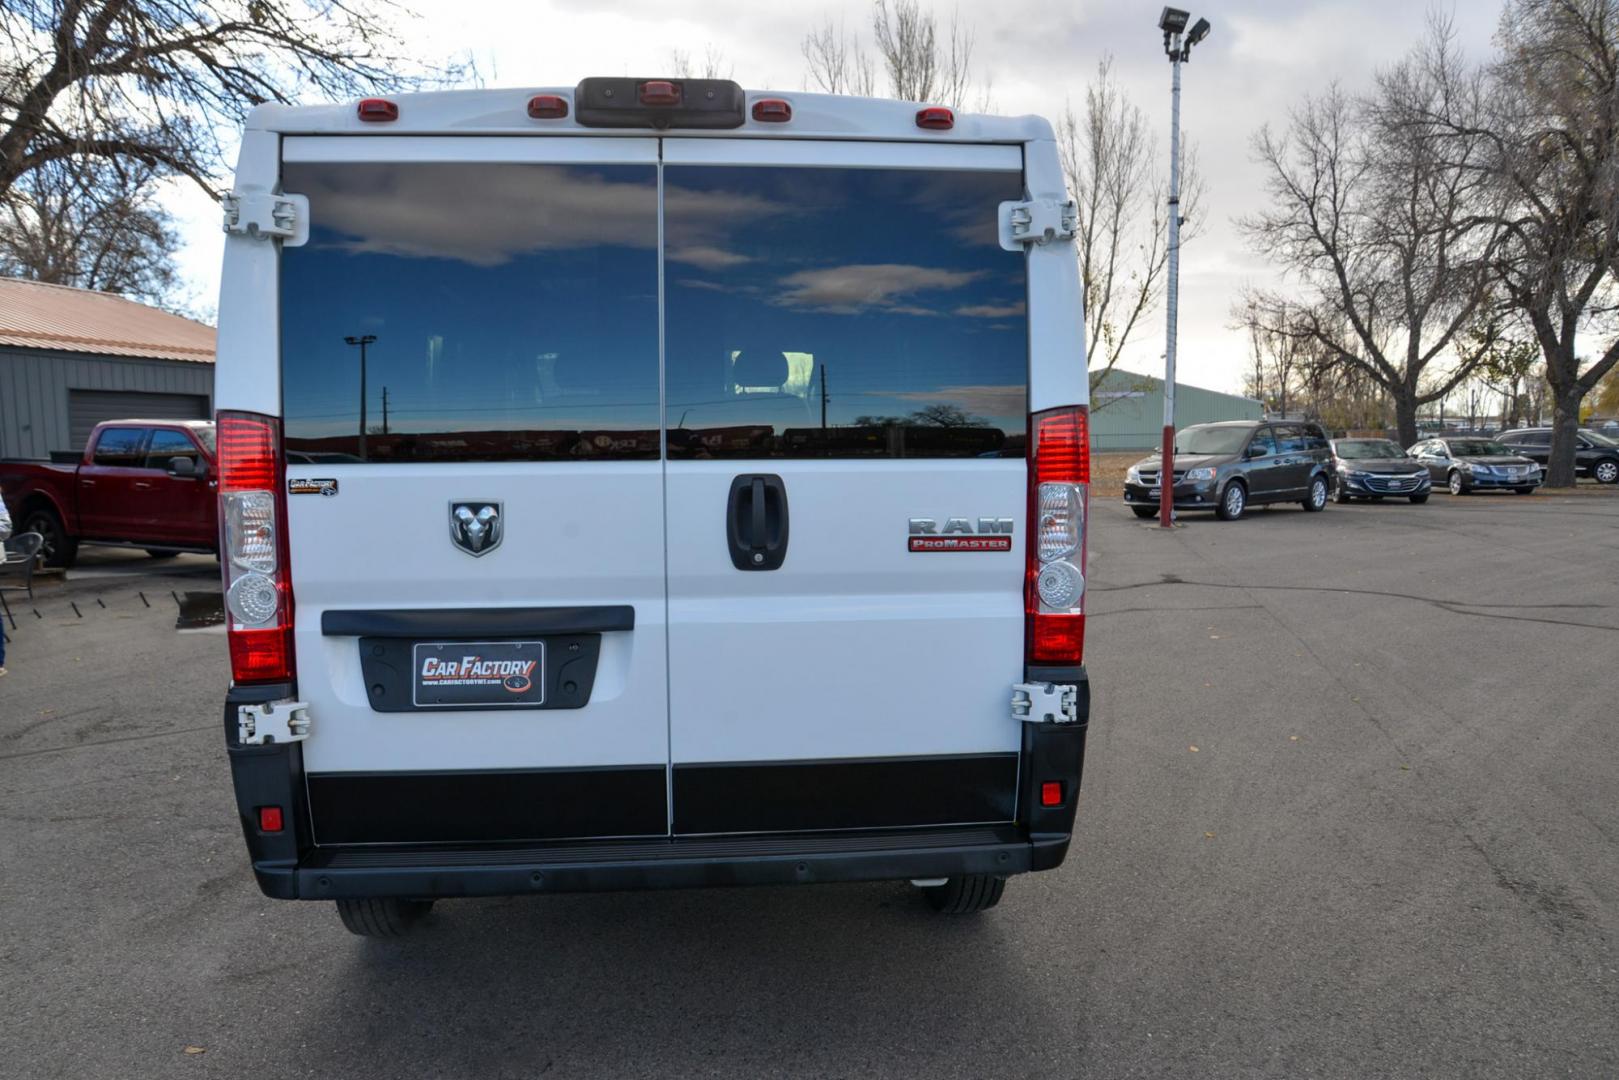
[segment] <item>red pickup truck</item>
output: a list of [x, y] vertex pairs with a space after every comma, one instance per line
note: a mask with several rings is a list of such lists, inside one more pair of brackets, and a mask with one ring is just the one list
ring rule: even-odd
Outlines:
[[181, 551], [216, 552], [218, 542], [215, 467], [215, 427], [211, 421], [125, 420], [97, 424], [78, 463], [0, 460], [0, 493], [13, 516], [15, 533], [40, 532], [47, 566], [72, 566], [81, 542], [140, 547], [155, 557], [166, 557]]

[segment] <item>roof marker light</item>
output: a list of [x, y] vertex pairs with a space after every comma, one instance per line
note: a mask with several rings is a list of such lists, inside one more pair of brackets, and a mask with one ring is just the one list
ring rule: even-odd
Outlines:
[[934, 106], [921, 109], [916, 113], [916, 123], [918, 127], [931, 130], [951, 130], [954, 125], [954, 116], [951, 108]]
[[399, 115], [399, 109], [396, 103], [385, 99], [377, 98], [365, 98], [358, 103], [357, 113], [359, 120], [367, 122], [386, 122], [398, 120]]
[[759, 122], [786, 122], [791, 120], [792, 114], [792, 108], [790, 103], [782, 99], [767, 98], [758, 100], [752, 105], [752, 118]]
[[527, 103], [527, 113], [529, 117], [537, 119], [558, 119], [565, 118], [569, 112], [568, 100], [558, 95], [543, 94], [532, 97]]
[[655, 106], [673, 106], [681, 104], [682, 96], [680, 84], [666, 80], [653, 80], [642, 83], [639, 93], [639, 100], [642, 105]]

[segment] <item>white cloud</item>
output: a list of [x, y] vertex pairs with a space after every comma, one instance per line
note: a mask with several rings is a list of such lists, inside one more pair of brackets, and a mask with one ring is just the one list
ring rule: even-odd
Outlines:
[[704, 270], [721, 270], [748, 263], [753, 261], [752, 257], [736, 252], [709, 246], [668, 248], [665, 257], [669, 261], [691, 265]]
[[999, 318], [1024, 315], [1027, 305], [1021, 301], [1001, 305], [989, 304], [967, 305], [956, 308], [952, 314], [968, 317]]
[[783, 306], [812, 308], [837, 313], [853, 313], [869, 309], [878, 309], [906, 314], [935, 314], [915, 302], [901, 303], [902, 298], [910, 300], [918, 293], [957, 289], [985, 276], [984, 271], [957, 271], [904, 264], [854, 264], [835, 267], [795, 272], [780, 280], [785, 289], [772, 301]]

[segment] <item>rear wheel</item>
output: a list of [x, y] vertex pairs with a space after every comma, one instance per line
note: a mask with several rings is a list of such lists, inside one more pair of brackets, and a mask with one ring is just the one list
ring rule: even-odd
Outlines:
[[1159, 510], [1155, 507], [1136, 505], [1132, 505], [1131, 509], [1137, 518], [1145, 519], [1155, 517]]
[[1307, 496], [1302, 505], [1307, 512], [1318, 512], [1324, 509], [1328, 500], [1328, 485], [1324, 477], [1316, 476], [1311, 481]]
[[1619, 483], [1619, 462], [1611, 459], [1606, 459], [1596, 463], [1592, 469], [1592, 475], [1600, 484], [1612, 484]]
[[1449, 474], [1448, 481], [1448, 489], [1451, 494], [1457, 496], [1467, 494], [1469, 490], [1463, 477], [1460, 471], [1453, 471]]
[[432, 907], [432, 900], [411, 900], [391, 898], [346, 899], [337, 901], [337, 908], [345, 928], [359, 936], [391, 939], [405, 936], [411, 929]]
[[46, 506], [26, 513], [19, 532], [38, 532], [43, 538], [41, 549], [44, 565], [50, 567], [69, 568], [76, 562], [77, 542], [68, 537], [60, 519], [55, 512]]
[[1246, 508], [1246, 490], [1240, 482], [1232, 481], [1227, 486], [1222, 495], [1217, 511], [1217, 516], [1223, 521], [1233, 521], [1239, 519], [1243, 514]]
[[1428, 493], [1423, 493], [1421, 494], [1414, 494], [1409, 497], [1410, 502], [1414, 504], [1422, 504], [1427, 502], [1429, 498]]
[[996, 906], [1002, 897], [1006, 879], [1000, 876], [988, 875], [968, 875], [952, 878], [942, 885], [928, 887], [923, 890], [933, 910], [946, 914], [959, 915], [980, 912]]

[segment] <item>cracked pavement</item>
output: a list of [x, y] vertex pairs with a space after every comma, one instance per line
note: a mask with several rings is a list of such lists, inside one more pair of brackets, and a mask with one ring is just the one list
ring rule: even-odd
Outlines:
[[1611, 1077], [1619, 1073], [1619, 748], [1612, 737], [1619, 685], [1619, 495], [1499, 497], [1261, 511], [1236, 524], [1192, 516], [1168, 536], [1098, 491], [1092, 510], [1088, 651], [1095, 709], [1075, 843], [1060, 871], [1014, 879], [995, 912], [955, 923], [932, 916], [902, 883], [442, 902], [416, 939], [393, 946], [348, 937], [327, 905], [271, 902], [256, 893], [237, 831], [219, 730], [225, 643], [217, 632], [174, 633], [175, 593], [214, 587], [213, 563], [187, 557], [157, 568], [119, 553], [91, 556], [87, 576], [41, 592], [38, 619], [24, 609], [0, 703], [0, 1073], [32, 1077], [532, 1076]]

